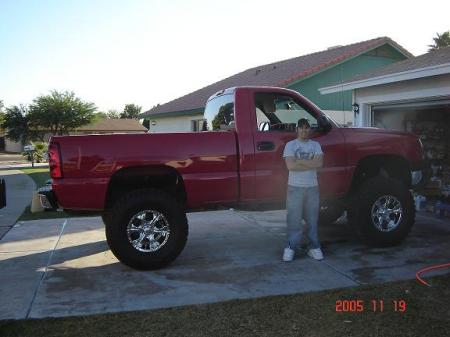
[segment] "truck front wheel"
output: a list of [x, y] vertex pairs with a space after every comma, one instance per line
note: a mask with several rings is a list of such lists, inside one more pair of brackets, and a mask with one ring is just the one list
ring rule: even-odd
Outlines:
[[162, 191], [151, 189], [143, 189], [131, 192], [116, 202], [108, 215], [105, 228], [107, 241], [112, 253], [123, 263], [133, 268], [143, 270], [152, 270], [162, 268], [177, 258], [185, 246], [188, 234], [188, 225], [184, 208], [173, 198]]
[[415, 210], [412, 196], [408, 188], [398, 180], [379, 176], [368, 180], [362, 184], [352, 199], [351, 204], [348, 210], [348, 218], [351, 226], [364, 241], [370, 245], [380, 247], [392, 246], [401, 243], [406, 237], [410, 231], [415, 220]]

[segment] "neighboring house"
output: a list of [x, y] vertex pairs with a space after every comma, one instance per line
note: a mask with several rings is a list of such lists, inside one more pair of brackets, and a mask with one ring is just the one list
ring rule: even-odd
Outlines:
[[[99, 134], [116, 133], [145, 133], [148, 131], [138, 120], [132, 119], [108, 119], [104, 118], [106, 119], [101, 119], [72, 131], [68, 134], [73, 135]], [[12, 142], [5, 138], [5, 147], [4, 151], [11, 152], [22, 152], [24, 144]], [[51, 135], [48, 134], [44, 137], [47, 142]]]
[[420, 193], [432, 198], [450, 196], [450, 47], [448, 47], [381, 68], [372, 72], [355, 77], [337, 85], [326, 87], [320, 90], [325, 96], [345, 92], [353, 95], [353, 102], [355, 109], [355, 125], [360, 126], [385, 128], [411, 132], [419, 136], [423, 145], [425, 159], [431, 163], [433, 170], [433, 176], [427, 188]]
[[4, 130], [0, 130], [0, 151], [11, 152], [21, 152], [23, 148], [22, 144], [18, 142], [11, 141], [10, 139], [6, 138], [6, 133]]
[[148, 131], [138, 120], [134, 119], [109, 119], [105, 118], [79, 128], [69, 133], [72, 135], [77, 134], [94, 134], [117, 133], [145, 133]]
[[413, 55], [389, 38], [383, 37], [345, 46], [333, 47], [323, 51], [273, 63], [252, 68], [232, 76], [150, 110], [141, 114], [140, 118], [150, 118], [150, 132], [182, 132], [198, 130], [200, 124], [203, 118], [203, 110], [207, 99], [216, 92], [229, 87], [250, 85], [263, 86], [278, 86], [296, 90], [311, 100], [334, 119], [342, 124], [349, 124], [353, 122], [352, 101], [351, 92], [341, 92], [325, 96], [320, 95], [318, 89], [337, 82], [342, 82], [359, 74], [390, 64], [405, 60]]

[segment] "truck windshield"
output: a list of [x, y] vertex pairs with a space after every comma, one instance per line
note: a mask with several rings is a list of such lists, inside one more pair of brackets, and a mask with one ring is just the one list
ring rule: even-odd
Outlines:
[[206, 106], [204, 114], [204, 118], [205, 120], [201, 129], [203, 131], [209, 131], [232, 130], [235, 128], [234, 110], [234, 94], [226, 94], [214, 98], [209, 101]]

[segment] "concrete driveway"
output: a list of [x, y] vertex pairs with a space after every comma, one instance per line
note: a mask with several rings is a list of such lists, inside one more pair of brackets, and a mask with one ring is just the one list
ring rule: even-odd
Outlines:
[[[284, 243], [285, 211], [247, 212], [229, 210], [188, 214], [190, 226], [190, 236], [186, 248], [177, 260], [167, 268], [152, 272], [135, 271], [119, 263], [108, 249], [105, 239], [103, 225], [100, 218], [78, 218], [18, 222], [0, 242], [0, 319], [15, 318], [79, 315], [166, 307], [272, 295], [314, 291], [339, 287], [349, 287], [395, 280], [414, 278], [416, 271], [423, 267], [450, 262], [450, 219], [418, 215], [416, 224], [410, 236], [401, 246], [381, 249], [367, 247], [359, 243], [344, 222], [321, 228], [320, 232], [325, 258], [322, 262], [312, 260], [304, 255], [290, 263], [280, 262]], [[450, 272], [442, 269], [441, 273]]]
[[36, 186], [34, 182], [29, 176], [18, 169], [5, 167], [0, 165], [0, 178], [5, 179], [6, 185], [6, 197], [7, 203], [6, 207], [0, 209], [0, 239], [7, 233], [16, 222], [24, 210], [30, 203], [33, 193], [36, 189]]

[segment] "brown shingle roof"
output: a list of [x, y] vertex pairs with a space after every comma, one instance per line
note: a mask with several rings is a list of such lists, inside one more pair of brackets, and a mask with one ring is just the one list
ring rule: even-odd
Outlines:
[[171, 112], [198, 109], [204, 107], [206, 101], [210, 96], [219, 91], [230, 87], [247, 85], [250, 86], [284, 86], [346, 60], [361, 53], [371, 50], [387, 43], [391, 45], [408, 57], [413, 55], [388, 37], [381, 37], [370, 40], [348, 45], [285, 60], [252, 68], [207, 86], [203, 88], [147, 111], [140, 115], [141, 117], [148, 116], [155, 116]]
[[343, 83], [339, 83], [340, 85], [368, 79], [393, 74], [410, 71], [412, 70], [436, 66], [443, 64], [450, 63], [450, 47], [431, 52], [415, 57], [411, 58], [379, 68], [375, 70], [356, 76], [348, 80]]
[[85, 126], [76, 129], [76, 131], [80, 131], [87, 132], [85, 131], [100, 132], [121, 132], [130, 131], [143, 132], [148, 130], [141, 124], [140, 124], [138, 120], [132, 119], [110, 119], [104, 118]]

